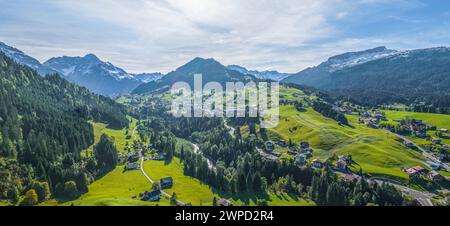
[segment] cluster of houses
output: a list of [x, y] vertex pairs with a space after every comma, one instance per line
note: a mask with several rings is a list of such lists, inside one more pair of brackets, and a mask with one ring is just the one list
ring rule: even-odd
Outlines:
[[299, 152], [296, 156], [295, 159], [296, 163], [302, 166], [306, 164], [306, 160], [312, 157], [313, 150], [310, 148], [310, 144], [307, 142], [301, 142], [300, 146], [297, 148]]
[[407, 124], [402, 124], [401, 127], [406, 131], [408, 131], [415, 135], [417, 137], [422, 138], [426, 138], [430, 136], [425, 133], [429, 130], [436, 130], [436, 126], [429, 124], [424, 123], [422, 120], [413, 119]]
[[216, 206], [233, 206], [233, 203], [226, 199], [222, 198], [216, 201]]
[[440, 138], [446, 139], [450, 139], [450, 133], [448, 129], [442, 128], [440, 129], [438, 134]]
[[139, 169], [139, 165], [138, 162], [140, 157], [138, 153], [127, 153], [122, 156], [124, 158], [125, 158], [127, 166], [126, 164], [125, 169], [127, 170], [137, 170]]
[[373, 110], [373, 113], [365, 112], [361, 114], [360, 115], [359, 121], [360, 123], [364, 123], [366, 126], [374, 128], [378, 128], [379, 123], [384, 120], [386, 120], [386, 116], [379, 110]]
[[349, 158], [343, 155], [339, 156], [338, 155], [338, 160], [336, 162], [335, 167], [339, 170], [344, 171], [348, 171], [348, 169], [351, 164], [351, 162]]
[[410, 179], [419, 178], [423, 176], [424, 176], [433, 181], [438, 182], [446, 179], [442, 175], [435, 171], [430, 171], [421, 166], [414, 166], [416, 167], [406, 168], [405, 171], [408, 175]]
[[162, 194], [161, 189], [168, 189], [172, 187], [173, 185], [173, 178], [169, 177], [165, 178], [160, 179], [160, 189], [157, 189], [153, 191], [146, 191], [143, 193], [139, 194], [141, 200], [144, 201], [152, 202], [156, 202], [160, 200]]
[[335, 106], [334, 108], [333, 106], [333, 109], [343, 114], [352, 114], [352, 108], [347, 106], [343, 106], [339, 107]]
[[272, 159], [278, 159], [283, 154], [275, 152], [274, 153], [275, 147], [276, 147], [274, 142], [270, 141], [266, 141], [264, 144], [265, 153], [267, 154], [263, 155], [267, 158]]

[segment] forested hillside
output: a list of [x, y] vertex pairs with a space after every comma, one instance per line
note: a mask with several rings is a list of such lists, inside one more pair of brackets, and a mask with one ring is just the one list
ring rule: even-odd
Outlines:
[[[64, 184], [70, 181], [75, 183], [67, 184], [68, 189], [74, 184], [79, 192], [87, 192], [88, 176], [93, 176], [83, 168], [81, 151], [92, 145], [94, 141], [93, 127], [87, 120], [92, 120], [104, 122], [115, 128], [122, 128], [128, 124], [123, 107], [110, 99], [92, 94], [86, 89], [70, 83], [56, 75], [50, 75], [44, 78], [38, 75], [36, 71], [26, 66], [19, 65], [0, 52], [0, 182], [1, 198], [8, 198], [15, 201], [38, 180], [46, 183], [49, 191], [61, 190]], [[27, 197], [32, 197], [32, 193], [27, 193]]]
[[360, 64], [349, 66], [335, 70], [329, 70], [324, 63], [317, 67], [306, 70], [284, 80], [286, 82], [307, 85], [351, 98], [363, 104], [372, 106], [381, 104], [402, 103], [413, 105], [413, 110], [417, 111], [443, 113], [449, 113], [450, 101], [450, 48], [439, 47], [437, 48], [423, 49], [400, 52], [395, 52], [383, 57]]

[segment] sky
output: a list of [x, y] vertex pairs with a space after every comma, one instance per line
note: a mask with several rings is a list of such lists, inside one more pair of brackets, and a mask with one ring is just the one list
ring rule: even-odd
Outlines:
[[383, 46], [399, 50], [424, 48], [440, 46], [450, 46], [450, 1], [432, 0], [131, 0], [0, 0], [0, 41], [19, 49], [42, 62], [57, 56], [83, 56], [89, 53], [93, 53], [102, 59], [133, 73], [150, 72], [169, 72], [196, 57], [213, 58], [225, 65], [235, 64], [256, 70], [275, 70], [291, 73], [298, 72], [308, 67], [316, 65], [337, 54]]

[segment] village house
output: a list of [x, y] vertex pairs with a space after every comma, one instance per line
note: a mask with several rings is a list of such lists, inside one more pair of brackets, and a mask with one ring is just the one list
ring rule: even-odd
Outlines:
[[309, 148], [310, 146], [311, 145], [307, 142], [301, 142], [301, 149]]
[[432, 142], [435, 144], [441, 144], [442, 141], [440, 140], [442, 139], [434, 138], [433, 137]]
[[312, 162], [312, 166], [315, 168], [319, 168], [317, 169], [323, 168], [323, 162], [318, 159], [314, 159]]
[[270, 155], [272, 155], [278, 158], [282, 156], [282, 153], [275, 152], [271, 152]]
[[348, 170], [349, 162], [348, 158], [344, 156], [340, 156], [339, 155], [338, 160], [336, 163], [336, 168], [337, 168], [341, 170], [346, 171]]
[[151, 159], [154, 160], [161, 161], [166, 159], [166, 153], [159, 153], [154, 157]]
[[126, 170], [138, 170], [139, 168], [139, 164], [136, 162], [132, 163], [130, 163], [126, 166]]
[[427, 161], [426, 163], [431, 169], [435, 170], [439, 170], [441, 168], [440, 164], [435, 163], [431, 161]]
[[285, 140], [279, 140], [278, 143], [278, 145], [282, 147], [286, 147], [287, 145]]
[[143, 201], [152, 202], [156, 202], [160, 200], [161, 196], [161, 190], [155, 190], [151, 192], [146, 191], [142, 196], [141, 200]]
[[221, 198], [222, 199], [217, 200], [217, 203], [216, 201], [217, 206], [233, 206], [232, 202], [229, 201], [229, 200]]
[[161, 189], [167, 189], [172, 187], [173, 185], [173, 178], [171, 177], [166, 177], [168, 178], [164, 178], [160, 179], [160, 185]]
[[138, 161], [140, 157], [138, 153], [128, 153], [127, 156], [129, 162], [134, 162]]
[[406, 169], [406, 172], [410, 178], [417, 178], [426, 173], [427, 171], [426, 169], [421, 166], [417, 166], [410, 168]]
[[295, 159], [295, 161], [298, 165], [302, 166], [306, 164], [307, 156], [304, 154], [298, 154]]
[[349, 181], [355, 181], [356, 179], [356, 177], [350, 174], [341, 174], [340, 177], [341, 178], [344, 180]]
[[443, 181], [445, 179], [442, 175], [435, 171], [431, 171], [428, 175], [428, 178], [433, 181], [438, 182]]
[[265, 151], [268, 152], [273, 152], [275, 150], [275, 146], [274, 143], [270, 141], [266, 141], [265, 144]]

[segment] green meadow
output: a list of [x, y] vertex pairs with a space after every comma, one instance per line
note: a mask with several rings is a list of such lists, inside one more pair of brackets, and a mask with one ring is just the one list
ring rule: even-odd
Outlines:
[[157, 180], [166, 177], [172, 177], [174, 180], [173, 188], [165, 190], [167, 193], [171, 194], [175, 192], [180, 200], [186, 203], [191, 203], [195, 206], [203, 205], [204, 206], [211, 206], [214, 197], [218, 198], [222, 197], [228, 199], [236, 205], [256, 205], [258, 199], [266, 199], [269, 205], [278, 206], [303, 206], [314, 205], [313, 201], [307, 201], [303, 199], [283, 193], [278, 195], [267, 193], [242, 193], [234, 195], [226, 194], [216, 191], [209, 186], [204, 184], [197, 179], [184, 175], [183, 171], [183, 167], [178, 158], [174, 158], [171, 162], [157, 161], [144, 161], [144, 168], [146, 172], [152, 179]]
[[403, 167], [409, 167], [422, 164], [423, 157], [418, 153], [405, 147], [400, 143], [395, 140], [396, 135], [382, 130], [373, 129], [358, 123], [358, 117], [353, 115], [347, 117], [351, 126], [341, 126], [335, 121], [325, 117], [309, 108], [304, 112], [297, 111], [294, 106], [280, 106], [280, 120], [278, 126], [274, 129], [269, 130], [269, 137], [273, 140], [283, 139], [287, 141], [291, 138], [294, 143], [299, 143], [303, 141], [309, 142], [314, 150], [313, 157], [318, 159], [325, 160], [334, 155], [351, 155], [356, 164], [353, 164], [353, 170], [358, 172], [361, 167], [364, 172], [374, 175], [381, 175], [404, 181], [408, 179], [407, 174], [400, 169]]
[[[157, 204], [162, 206], [169, 204], [168, 200], [164, 199], [160, 202], [156, 203], [150, 202], [144, 202], [139, 200], [139, 193], [150, 190], [151, 188], [151, 184], [143, 175], [139, 170], [123, 172], [123, 166], [120, 166], [102, 178], [96, 181], [89, 186], [89, 192], [83, 195], [75, 201], [70, 201], [63, 204], [65, 205], [86, 206], [153, 206]], [[133, 195], [137, 195], [137, 199], [132, 198]]]

